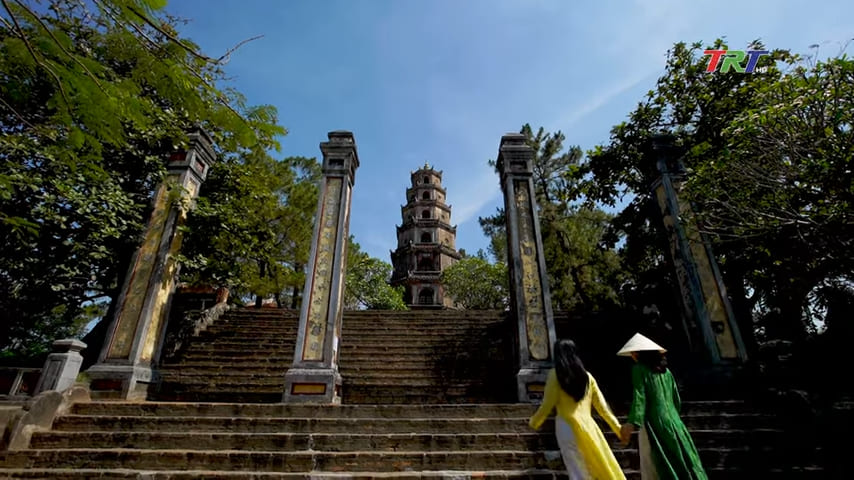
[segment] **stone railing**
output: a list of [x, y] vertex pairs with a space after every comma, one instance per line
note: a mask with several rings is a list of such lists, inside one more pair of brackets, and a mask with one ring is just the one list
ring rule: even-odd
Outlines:
[[0, 398], [4, 398], [13, 399], [33, 396], [42, 370], [41, 368], [9, 367], [0, 367]]
[[173, 358], [185, 348], [189, 340], [197, 336], [220, 317], [220, 316], [232, 307], [226, 302], [216, 303], [213, 307], [203, 310], [193, 310], [185, 312], [177, 326], [170, 331], [166, 338], [161, 357], [163, 359], [168, 359]]
[[7, 450], [20, 450], [29, 447], [31, 437], [34, 432], [49, 430], [52, 426], [55, 418], [69, 411], [74, 404], [91, 401], [90, 393], [87, 387], [82, 385], [74, 385], [62, 391], [48, 390], [40, 393], [24, 404], [18, 405], [3, 406], [0, 410], [0, 451]]

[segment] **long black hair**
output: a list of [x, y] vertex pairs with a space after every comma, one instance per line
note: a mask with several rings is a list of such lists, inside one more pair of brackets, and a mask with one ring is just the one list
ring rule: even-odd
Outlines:
[[642, 351], [638, 352], [638, 362], [646, 366], [656, 373], [663, 373], [667, 368], [667, 361], [665, 355], [656, 350], [650, 350], [648, 351]]
[[555, 368], [558, 381], [563, 390], [577, 401], [579, 401], [583, 398], [587, 391], [589, 380], [587, 372], [581, 360], [577, 354], [575, 343], [571, 340], [566, 339], [556, 341], [554, 346], [555, 358]]

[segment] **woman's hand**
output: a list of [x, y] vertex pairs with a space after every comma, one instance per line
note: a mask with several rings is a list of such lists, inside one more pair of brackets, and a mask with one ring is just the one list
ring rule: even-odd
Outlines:
[[634, 425], [630, 423], [625, 423], [627, 424], [622, 425], [620, 433], [620, 438], [622, 446], [627, 446], [631, 440], [631, 436], [635, 429]]

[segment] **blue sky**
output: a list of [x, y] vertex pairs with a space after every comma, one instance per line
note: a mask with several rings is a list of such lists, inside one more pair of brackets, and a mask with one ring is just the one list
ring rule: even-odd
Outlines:
[[318, 145], [330, 130], [352, 130], [360, 156], [352, 206], [351, 233], [367, 252], [389, 263], [410, 172], [427, 162], [443, 172], [459, 247], [473, 253], [487, 245], [476, 218], [493, 213], [502, 201], [498, 179], [486, 162], [497, 154], [500, 137], [525, 123], [565, 132], [568, 145], [579, 145], [586, 150], [608, 141], [610, 128], [624, 119], [663, 71], [665, 52], [675, 41], [711, 41], [725, 35], [732, 48], [741, 48], [758, 37], [769, 47], [808, 53], [810, 44], [821, 44], [820, 56], [834, 55], [845, 41], [854, 37], [854, 1], [801, 1], [797, 0], [692, 2], [674, 0], [574, 2], [563, 0], [263, 0], [172, 0], [166, 10], [192, 21], [181, 30], [209, 55], [218, 57], [240, 41], [258, 35], [265, 36], [238, 49], [226, 67], [232, 85], [245, 94], [251, 104], [272, 104], [278, 108], [281, 122], [290, 132], [283, 140], [282, 156], [320, 157]]

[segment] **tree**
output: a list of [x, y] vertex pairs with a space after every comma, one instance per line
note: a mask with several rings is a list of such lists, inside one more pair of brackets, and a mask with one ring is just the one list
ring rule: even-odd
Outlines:
[[406, 310], [407, 307], [403, 300], [403, 287], [391, 287], [388, 282], [392, 273], [392, 265], [370, 256], [367, 252], [362, 251], [360, 246], [351, 235], [348, 239], [344, 308], [351, 310], [365, 309], [378, 310]]
[[[666, 244], [656, 238], [652, 225], [658, 220], [650, 205], [648, 185], [654, 161], [646, 150], [651, 135], [663, 131], [674, 134], [683, 151], [689, 179], [683, 188], [684, 200], [693, 202], [700, 227], [710, 235], [743, 332], [750, 344], [754, 330], [773, 338], [802, 339], [808, 332], [806, 320], [809, 298], [820, 284], [852, 271], [850, 260], [851, 230], [850, 203], [851, 115], [851, 61], [843, 58], [805, 68], [800, 57], [781, 49], [760, 60], [760, 68], [754, 75], [705, 73], [708, 61], [701, 55], [702, 45], [677, 43], [669, 53], [666, 72], [624, 123], [613, 127], [610, 142], [590, 152], [583, 170], [591, 176], [583, 187], [589, 201], [613, 205], [625, 195], [635, 199], [615, 217], [609, 237], [612, 243], [624, 238], [623, 263], [634, 276], [666, 268], [657, 252]], [[718, 39], [710, 48], [726, 49], [724, 42]], [[763, 49], [757, 41], [750, 48]]]
[[5, 247], [0, 253], [0, 310], [5, 315], [0, 325], [0, 356], [31, 358], [45, 352], [53, 339], [75, 334], [101, 307], [86, 307], [94, 301], [103, 303], [115, 297], [146, 219], [152, 187], [162, 179], [163, 157], [186, 141], [186, 131], [199, 124], [213, 135], [221, 159], [277, 148], [276, 137], [285, 133], [271, 107], [248, 107], [239, 93], [215, 87], [226, 78], [221, 68], [228, 55], [215, 59], [201, 54], [197, 46], [177, 37], [177, 20], [162, 13], [161, 0], [96, 0], [90, 3], [67, 0], [29, 1], [3, 1], [0, 10], [0, 212], [0, 239]]
[[256, 156], [219, 163], [213, 167], [204, 189], [211, 189], [198, 202], [187, 223], [188, 237], [181, 256], [183, 266], [182, 279], [191, 284], [213, 284], [227, 287], [237, 296], [273, 297], [283, 307], [283, 297], [290, 296], [292, 309], [305, 282], [304, 267], [308, 261], [313, 221], [317, 203], [320, 168], [315, 159], [290, 157], [278, 162], [262, 151]]
[[600, 242], [608, 227], [611, 216], [599, 209], [580, 207], [575, 209], [568, 216], [551, 218], [545, 225], [543, 236], [543, 247], [546, 254], [550, 284], [550, 291], [553, 304], [561, 309], [581, 313], [593, 311], [620, 304], [618, 289], [623, 280], [618, 252], [609, 248], [602, 248]]
[[[564, 150], [565, 135], [560, 132], [548, 133], [541, 127], [535, 133], [529, 124], [524, 124], [520, 131], [534, 152], [533, 179], [543, 242], [543, 247], [553, 304], [558, 309], [572, 309], [577, 312], [608, 309], [618, 303], [619, 275], [619, 263], [615, 252], [600, 245], [606, 230], [608, 215], [592, 206], [579, 207], [582, 152], [577, 145]], [[479, 218], [480, 225], [490, 240], [489, 251], [499, 264], [507, 262], [507, 245], [505, 212], [500, 207], [494, 216]], [[490, 159], [489, 164], [496, 168], [496, 162]]]
[[444, 270], [441, 275], [441, 281], [447, 295], [451, 297], [458, 308], [479, 310], [492, 309], [505, 309], [509, 304], [508, 276], [507, 265], [498, 263], [494, 264], [489, 263], [483, 255], [463, 258]]

